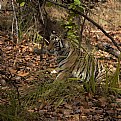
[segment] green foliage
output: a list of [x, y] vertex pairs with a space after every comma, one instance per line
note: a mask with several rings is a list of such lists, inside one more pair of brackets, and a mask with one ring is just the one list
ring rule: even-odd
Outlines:
[[[83, 74], [84, 72], [84, 77], [89, 74], [90, 78], [89, 76], [89, 79], [85, 80], [85, 77], [83, 80], [83, 76], [81, 79], [83, 82], [84, 87], [86, 91], [95, 93], [96, 84], [95, 73], [96, 62], [95, 59], [93, 52], [92, 53], [87, 51], [88, 50], [86, 50], [81, 46], [79, 45], [80, 43], [79, 35], [78, 30], [81, 31], [78, 27], [79, 27], [77, 22], [76, 21], [76, 17], [78, 17], [78, 15], [74, 14], [76, 13], [71, 12], [70, 11], [69, 16], [66, 22], [65, 22], [64, 26], [67, 30], [67, 38], [69, 42], [72, 42], [70, 43], [75, 46], [72, 46], [72, 48], [76, 48], [80, 49], [81, 48], [84, 52], [84, 54], [85, 52], [84, 57], [78, 58], [81, 59], [81, 62], [79, 66], [83, 68], [83, 66], [85, 66], [83, 72], [84, 70]], [[75, 1], [75, 3], [71, 4], [70, 7], [77, 9], [76, 6], [79, 5], [77, 6], [81, 7], [80, 2], [77, 1], [79, 0]], [[77, 58], [77, 62], [74, 63], [75, 65], [79, 63], [78, 61], [79, 61]], [[74, 56], [70, 57], [73, 58], [73, 57]], [[74, 6], [76, 7], [73, 7]], [[82, 62], [83, 61], [85, 62]]]
[[71, 3], [69, 7], [69, 9], [77, 10], [81, 12], [84, 12], [84, 8], [85, 9], [81, 4], [80, 0], [74, 0], [74, 3]]
[[20, 3], [18, 4], [22, 7], [25, 5], [26, 1], [27, 0], [18, 0], [15, 2]]
[[[33, 38], [35, 42], [35, 35], [38, 36], [40, 35], [37, 35], [38, 31], [37, 30], [37, 24], [36, 26], [37, 22], [34, 17], [35, 11], [34, 7], [33, 9], [32, 6], [29, 4], [28, 4], [24, 6], [23, 7], [21, 10], [22, 11], [19, 11], [18, 17], [18, 21], [19, 25], [18, 23], [19, 33], [18, 32], [19, 36], [19, 40], [21, 41], [22, 40], [24, 35], [25, 35], [31, 40], [33, 40]], [[31, 11], [30, 13], [28, 12]]]
[[[59, 81], [57, 80], [53, 82], [45, 82], [41, 84], [37, 85], [35, 84], [32, 89], [27, 90], [27, 92], [24, 96], [24, 94], [21, 95], [21, 99], [19, 100], [17, 96], [16, 90], [9, 90], [9, 92], [5, 92], [7, 96], [8, 103], [0, 105], [0, 120], [3, 121], [22, 121], [27, 120], [26, 113], [25, 109], [34, 109], [39, 106], [44, 104], [45, 102], [48, 104], [53, 104], [55, 109], [61, 105], [65, 100], [70, 100], [74, 98], [74, 97], [78, 97], [82, 95], [85, 91], [94, 93], [96, 92], [98, 80], [95, 79], [95, 74], [94, 76], [95, 70], [95, 66], [96, 66], [95, 62], [95, 58], [93, 54], [94, 53], [88, 53], [88, 51], [84, 57], [85, 58], [81, 58], [84, 62], [85, 60], [85, 65], [78, 65], [81, 67], [85, 66], [85, 74], [89, 73], [90, 77], [89, 81], [85, 80], [81, 83], [78, 82], [79, 78], [68, 78], [66, 81], [64, 80]], [[71, 11], [68, 18], [66, 22], [64, 22], [64, 26], [67, 31], [67, 38], [72, 45], [74, 45], [73, 47], [79, 48], [79, 42], [78, 25], [75, 20], [75, 18], [79, 16]], [[120, 60], [119, 58], [116, 70], [113, 74], [114, 75], [109, 75], [109, 71], [106, 67], [105, 77], [106, 77], [104, 82], [100, 83], [102, 87], [106, 90], [107, 94], [110, 90], [116, 92], [121, 93], [121, 89], [119, 89], [119, 85], [120, 65]], [[35, 30], [34, 29], [35, 26], [27, 26], [32, 22], [33, 18], [32, 14], [26, 19], [26, 23], [24, 20], [20, 19], [19, 24], [19, 35], [20, 39], [25, 31], [27, 35], [33, 38], [33, 42], [38, 43], [42, 40], [42, 36]], [[81, 5], [81, 4], [80, 0], [74, 0], [74, 4], [73, 2], [70, 6], [70, 8], [79, 10], [84, 13], [84, 9]], [[17, 1], [20, 5], [24, 7], [26, 1], [24, 0], [17, 0]], [[36, 118], [37, 115], [33, 113], [28, 115], [29, 118], [37, 119]], [[43, 74], [44, 75], [39, 74], [41, 79], [43, 75], [46, 76], [48, 76]], [[19, 102], [20, 100], [21, 104], [20, 106]], [[47, 6], [51, 6], [51, 4], [49, 5]], [[25, 12], [21, 13], [22, 14]]]
[[[41, 94], [38, 94], [42, 91], [38, 90], [37, 91], [38, 87], [37, 89], [33, 89], [33, 94], [29, 89], [27, 93], [30, 95], [25, 95], [25, 91], [23, 95], [23, 92], [20, 99], [18, 99], [18, 98], [16, 90], [12, 89], [6, 90], [0, 90], [4, 95], [2, 95], [2, 101], [0, 105], [0, 121], [30, 121], [41, 120], [42, 118], [45, 119], [44, 116], [39, 113], [34, 112], [30, 112], [29, 113], [28, 108], [31, 109], [31, 108], [32, 107], [36, 107], [34, 106], [36, 103], [39, 100], [35, 100], [40, 98]], [[20, 104], [19, 105], [19, 100], [22, 103]], [[31, 106], [30, 108], [29, 106], [30, 106]]]
[[20, 5], [22, 8], [25, 4], [25, 2], [22, 2]]
[[49, 2], [48, 3], [47, 1], [46, 6], [49, 7], [53, 6], [53, 4]]
[[[81, 23], [79, 23], [77, 22], [77, 18], [81, 17], [79, 15], [74, 13], [75, 12], [69, 11], [69, 15], [67, 20], [63, 23], [63, 25], [67, 31], [67, 37], [72, 44], [75, 45], [77, 46], [75, 47], [80, 47], [79, 42], [80, 44], [80, 38], [78, 37], [80, 37], [79, 33], [81, 30], [80, 29]], [[81, 4], [80, 0], [74, 0], [74, 3], [72, 3], [69, 5], [69, 9], [73, 9], [77, 10], [81, 12], [84, 12], [84, 9]]]
[[43, 37], [37, 32], [36, 31], [33, 38], [33, 42], [36, 43], [40, 44], [41, 41]]
[[21, 3], [26, 1], [25, 0], [16, 0], [17, 3]]
[[109, 67], [106, 67], [106, 74], [104, 75], [106, 75], [104, 84], [102, 84], [103, 88], [105, 88], [106, 93], [114, 92], [115, 93], [120, 93], [121, 95], [121, 89], [118, 87], [120, 87], [119, 83], [120, 85], [120, 76], [119, 78], [120, 74], [120, 59], [119, 57], [116, 69], [114, 72], [109, 72], [111, 71], [107, 68]]
[[79, 38], [77, 34], [78, 27], [76, 23], [74, 21], [74, 15], [70, 15], [68, 18], [68, 19], [65, 23], [64, 21], [64, 25], [63, 25], [67, 31], [67, 38], [68, 38], [70, 42], [73, 42], [71, 43], [77, 46], [78, 46], [79, 41], [78, 43], [78, 38]]
[[7, 91], [5, 92], [7, 96], [7, 98], [9, 102], [8, 104], [0, 105], [0, 111], [1, 109], [0, 114], [0, 116], [2, 121], [20, 121], [24, 120], [20, 117], [19, 116], [20, 110], [21, 112], [21, 106], [20, 108], [19, 102], [17, 98], [17, 95], [15, 90], [10, 90], [9, 92]]
[[105, 82], [105, 88], [107, 94], [108, 92], [109, 83], [110, 81], [108, 75], [108, 67], [104, 68], [106, 69], [106, 73]]
[[74, 4], [78, 6], [80, 6], [81, 3], [80, 0], [74, 0]]
[[118, 83], [119, 85], [118, 81], [119, 82], [120, 68], [120, 59], [118, 59], [118, 62], [116, 70], [112, 78], [110, 83], [111, 87], [115, 88], [119, 86]]
[[61, 104], [62, 104], [64, 100], [70, 100], [74, 98], [75, 96], [79, 96], [80, 94], [80, 97], [82, 92], [83, 94], [83, 88], [81, 84], [80, 86], [78, 82], [74, 80], [69, 79], [65, 81], [60, 80], [62, 81], [55, 81], [52, 83], [44, 86], [43, 89], [42, 98], [48, 101], [49, 104], [53, 103], [54, 104], [56, 108]]
[[85, 88], [88, 92], [92, 92], [95, 93], [96, 84], [95, 73], [95, 69], [96, 65], [95, 60], [96, 62], [94, 55], [92, 54], [87, 54], [85, 61], [86, 61], [86, 67], [85, 65], [86, 70], [85, 68], [86, 72], [85, 73], [86, 75], [87, 73], [91, 76], [88, 78], [90, 78], [88, 82], [85, 80], [84, 79], [84, 84]]
[[120, 92], [121, 94], [121, 90], [119, 88], [120, 77], [119, 79], [120, 71], [120, 59], [119, 57], [116, 69], [113, 75], [111, 76], [110, 77], [109, 89], [115, 91], [116, 92]]

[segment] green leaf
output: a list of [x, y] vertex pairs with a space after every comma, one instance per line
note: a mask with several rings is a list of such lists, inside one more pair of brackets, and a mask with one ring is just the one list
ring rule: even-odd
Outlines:
[[73, 4], [70, 4], [69, 9], [71, 9], [75, 6]]
[[57, 108], [58, 107], [63, 103], [64, 99], [62, 98], [60, 99], [59, 99], [55, 107]]
[[73, 4], [70, 4], [69, 9], [76, 9], [75, 3], [71, 3]]
[[74, 4], [80, 6], [81, 3], [80, 0], [74, 0]]
[[25, 4], [25, 2], [23, 2], [19, 4], [21, 5], [19, 6], [23, 7]]
[[72, 29], [72, 26], [67, 26], [64, 28], [71, 29]]
[[83, 6], [79, 6], [80, 11], [83, 12], [84, 12], [84, 8], [85, 9]]
[[51, 7], [53, 4], [48, 2], [49, 3], [46, 3], [47, 8], [48, 7]]

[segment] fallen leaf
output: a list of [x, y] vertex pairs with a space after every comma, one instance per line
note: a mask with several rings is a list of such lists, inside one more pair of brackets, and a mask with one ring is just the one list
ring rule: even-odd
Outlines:
[[9, 69], [10, 73], [15, 74], [16, 74], [17, 70], [14, 69], [10, 67]]
[[21, 73], [21, 71], [16, 75], [23, 77], [27, 76], [29, 73], [28, 71], [27, 73], [22, 71]]
[[100, 99], [99, 97], [99, 100], [101, 104], [101, 106], [105, 107], [107, 104], [107, 99], [105, 97], [101, 97]]

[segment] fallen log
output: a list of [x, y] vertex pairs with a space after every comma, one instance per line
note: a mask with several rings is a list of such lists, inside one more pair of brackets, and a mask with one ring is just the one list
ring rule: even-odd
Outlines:
[[98, 49], [106, 52], [116, 57], [117, 58], [121, 57], [120, 56], [120, 51], [114, 48], [109, 44], [105, 42], [104, 43], [100, 42], [95, 46], [98, 48]]

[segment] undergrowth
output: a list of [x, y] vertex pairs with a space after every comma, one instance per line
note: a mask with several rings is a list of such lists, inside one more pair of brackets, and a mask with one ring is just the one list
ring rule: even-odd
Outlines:
[[[92, 93], [93, 95], [97, 94], [101, 95], [102, 94], [106, 96], [110, 95], [111, 94], [121, 94], [121, 89], [119, 89], [119, 84], [120, 78], [119, 80], [120, 70], [120, 60], [119, 58], [116, 70], [113, 74], [109, 76], [108, 73], [108, 69], [105, 73], [105, 79], [102, 84], [101, 82], [99, 85], [98, 80], [94, 82], [94, 76], [92, 73], [91, 77], [91, 81], [86, 83], [80, 83], [77, 78], [72, 78], [62, 81], [64, 80], [59, 81], [55, 81], [47, 82], [47, 81], [41, 84], [37, 85], [36, 84], [29, 88], [28, 92], [26, 94], [20, 93], [20, 96], [18, 100], [18, 95], [15, 89], [14, 88], [8, 89], [6, 89], [6, 90], [1, 87], [0, 86], [0, 90], [2, 93], [2, 98], [0, 104], [0, 120], [3, 121], [34, 121], [41, 120], [45, 118], [42, 113], [38, 113], [34, 110], [36, 109], [40, 110], [49, 105], [53, 105], [54, 109], [55, 110], [66, 101], [71, 102], [71, 100], [75, 97], [79, 97], [85, 93]], [[68, 31], [67, 35], [69, 40], [73, 41], [73, 43], [77, 45], [77, 41], [79, 37], [77, 34], [79, 32], [74, 30], [79, 29], [75, 23], [76, 22], [73, 23], [74, 18], [75, 14], [71, 13], [69, 18], [72, 18], [66, 21], [65, 28], [69, 30]], [[35, 40], [40, 40], [41, 38], [42, 37], [38, 35], [38, 31], [37, 34], [35, 38], [33, 39], [38, 38]], [[22, 33], [20, 30], [20, 34]]]
[[[65, 81], [61, 81], [45, 82], [44, 84], [40, 85], [34, 85], [37, 86], [33, 88], [34, 84], [25, 95], [23, 94], [21, 94], [20, 99], [17, 99], [17, 93], [15, 89], [10, 89], [12, 90], [6, 91], [1, 89], [1, 90], [3, 93], [3, 100], [7, 101], [6, 102], [0, 104], [0, 113], [1, 121], [27, 121], [28, 119], [32, 121], [37, 120], [41, 117], [45, 118], [42, 114], [35, 111], [35, 109], [41, 110], [42, 109], [40, 108], [45, 109], [43, 108], [50, 105], [54, 107], [54, 111], [55, 110], [61, 105], [65, 102], [72, 102], [70, 101], [74, 99], [74, 97], [80, 97], [85, 93], [85, 89], [81, 83], [77, 80], [73, 78], [71, 80], [71, 78]], [[121, 94], [121, 90], [118, 87], [119, 71], [120, 65], [118, 62], [117, 68], [114, 74], [115, 75], [109, 76], [111, 77], [106, 78], [106, 82], [99, 86], [98, 86], [96, 82], [95, 83], [95, 90], [99, 90], [101, 91], [99, 92], [96, 91], [95, 94], [106, 96], [107, 94], [107, 96], [111, 94]], [[89, 91], [88, 93], [93, 93]]]

